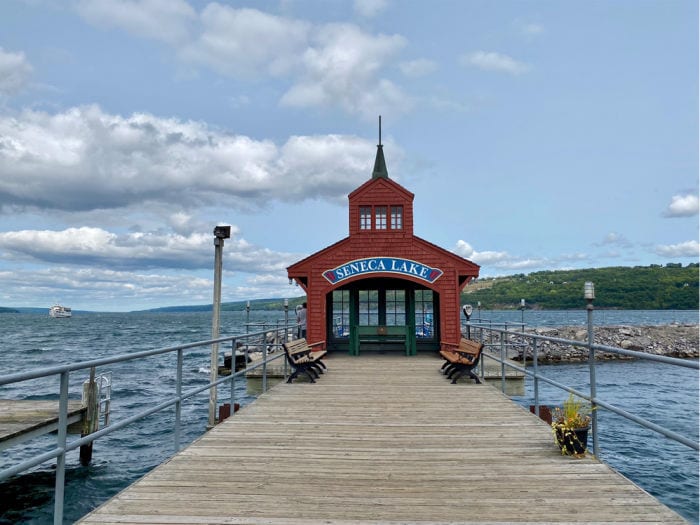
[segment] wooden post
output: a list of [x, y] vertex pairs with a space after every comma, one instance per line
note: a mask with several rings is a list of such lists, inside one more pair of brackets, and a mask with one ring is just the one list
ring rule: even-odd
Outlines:
[[[88, 382], [83, 384], [83, 395], [82, 393], [83, 404], [86, 408], [86, 414], [83, 420], [83, 426], [81, 436], [82, 438], [96, 431], [99, 426], [99, 401], [97, 397], [97, 389], [95, 379], [95, 367], [90, 368], [90, 377]], [[93, 443], [92, 441], [87, 444], [81, 445], [79, 455], [81, 464], [86, 467], [90, 462], [92, 457]]]

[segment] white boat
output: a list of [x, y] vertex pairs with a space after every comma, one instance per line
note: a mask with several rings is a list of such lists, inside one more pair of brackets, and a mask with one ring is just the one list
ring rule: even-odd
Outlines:
[[49, 315], [54, 318], [64, 318], [71, 317], [72, 313], [71, 308], [56, 304], [52, 306], [49, 310]]

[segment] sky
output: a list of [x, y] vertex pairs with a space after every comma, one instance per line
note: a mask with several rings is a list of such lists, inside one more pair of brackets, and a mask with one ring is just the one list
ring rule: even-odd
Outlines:
[[301, 296], [303, 289], [289, 284], [285, 267], [348, 236], [347, 195], [371, 177], [378, 138], [378, 116], [382, 115], [382, 139], [389, 176], [414, 194], [415, 234], [480, 265], [480, 278], [546, 270], [698, 262], [698, 3], [694, 0], [315, 0], [204, 1], [184, 0], [3, 0], [0, 4], [0, 306], [47, 307], [58, 301], [77, 310], [128, 311], [175, 305], [212, 304], [215, 225], [230, 225], [232, 233], [223, 246], [222, 301]]

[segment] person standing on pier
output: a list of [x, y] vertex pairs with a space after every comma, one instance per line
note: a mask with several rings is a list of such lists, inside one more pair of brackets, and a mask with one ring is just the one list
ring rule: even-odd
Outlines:
[[297, 308], [296, 311], [297, 316], [296, 318], [298, 326], [298, 334], [300, 338], [306, 338], [307, 324], [307, 302], [303, 302], [301, 307]]

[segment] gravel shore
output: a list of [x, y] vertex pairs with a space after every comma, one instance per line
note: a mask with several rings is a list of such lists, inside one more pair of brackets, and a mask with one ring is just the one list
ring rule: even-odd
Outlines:
[[[656, 326], [594, 326], [594, 342], [599, 344], [658, 355], [680, 358], [698, 358], [700, 354], [699, 341], [699, 325], [660, 325]], [[577, 347], [543, 340], [538, 343], [538, 362], [543, 363], [574, 362], [587, 361], [589, 351], [583, 347]], [[587, 331], [585, 327], [571, 327], [542, 328], [530, 329], [525, 331], [548, 337], [582, 341], [587, 341]], [[532, 360], [531, 340], [525, 342], [522, 337], [511, 336], [510, 341], [516, 345], [507, 352], [512, 359], [521, 361], [524, 353], [526, 362]], [[633, 358], [596, 350], [596, 357], [601, 360], [625, 359]], [[518, 344], [524, 343], [524, 347], [518, 348]]]

